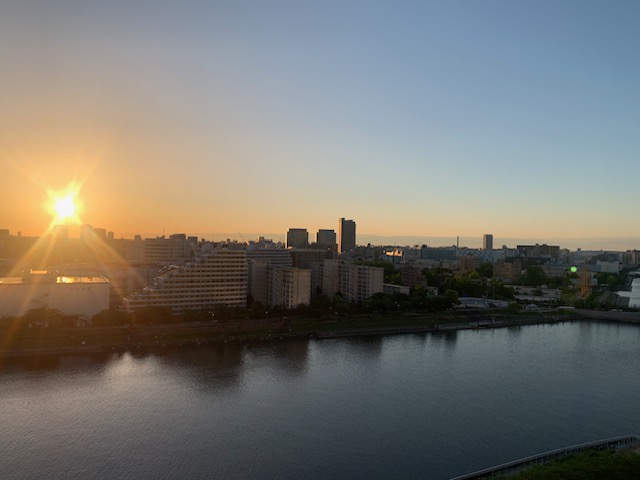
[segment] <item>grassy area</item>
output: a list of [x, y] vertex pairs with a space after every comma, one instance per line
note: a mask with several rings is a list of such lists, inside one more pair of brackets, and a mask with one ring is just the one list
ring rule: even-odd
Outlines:
[[632, 453], [616, 453], [611, 450], [604, 451], [589, 451], [525, 470], [513, 476], [503, 477], [512, 480], [601, 480], [605, 479], [628, 480], [640, 480], [640, 455]]

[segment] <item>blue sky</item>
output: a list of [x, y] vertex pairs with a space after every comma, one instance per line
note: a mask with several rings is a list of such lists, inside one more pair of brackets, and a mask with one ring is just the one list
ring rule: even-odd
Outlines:
[[637, 248], [640, 240], [634, 218], [637, 201], [640, 61], [637, 22], [640, 6], [637, 2], [545, 1], [340, 2], [194, 1], [98, 2], [6, 1], [0, 9], [0, 59], [4, 66], [0, 86], [0, 175], [10, 180], [6, 193], [23, 197], [26, 201], [0, 208], [1, 227], [37, 234], [49, 221], [42, 205], [46, 189], [61, 190], [74, 179], [82, 183], [83, 221], [116, 231], [116, 236], [168, 232], [283, 232], [290, 227], [336, 228], [338, 216], [356, 219], [359, 232], [388, 236], [479, 237], [489, 232], [498, 237], [536, 239], [630, 237], [628, 248]]

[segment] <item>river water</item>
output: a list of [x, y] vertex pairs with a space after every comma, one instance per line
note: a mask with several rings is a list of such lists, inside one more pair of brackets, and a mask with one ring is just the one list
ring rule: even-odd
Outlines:
[[487, 330], [307, 341], [295, 340], [266, 344], [217, 346], [162, 352], [11, 360], [0, 367], [0, 474], [4, 479], [79, 478], [179, 479], [188, 478], [425, 478], [442, 479], [547, 450], [624, 434], [640, 434], [640, 326], [578, 322]]

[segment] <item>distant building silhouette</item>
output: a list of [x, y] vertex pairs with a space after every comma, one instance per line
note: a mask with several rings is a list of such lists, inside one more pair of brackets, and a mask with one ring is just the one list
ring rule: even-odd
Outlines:
[[[145, 239], [143, 244], [143, 261], [146, 263], [159, 263], [163, 264], [178, 263], [183, 263], [189, 258], [189, 245], [184, 234], [174, 234], [167, 238], [163, 237], [149, 238]], [[97, 233], [98, 229], [93, 230]]]
[[287, 233], [287, 248], [304, 248], [308, 246], [308, 233], [307, 229], [297, 228], [290, 228]]
[[355, 221], [351, 220], [346, 220], [340, 217], [338, 225], [338, 252], [341, 253], [348, 252], [352, 250], [356, 247], [356, 225]]
[[485, 234], [483, 237], [483, 249], [486, 250], [493, 250], [493, 235], [491, 234]]
[[560, 247], [544, 244], [540, 245], [536, 244], [534, 245], [517, 245], [517, 250], [520, 256], [528, 258], [545, 259], [558, 258], [560, 254]]
[[316, 240], [316, 244], [318, 247], [322, 247], [330, 249], [335, 251], [337, 248], [337, 238], [335, 230], [319, 229], [317, 233]]
[[310, 268], [311, 263], [322, 262], [326, 259], [331, 259], [335, 257], [335, 252], [327, 249], [296, 249], [294, 250], [290, 250], [292, 266], [298, 268]]

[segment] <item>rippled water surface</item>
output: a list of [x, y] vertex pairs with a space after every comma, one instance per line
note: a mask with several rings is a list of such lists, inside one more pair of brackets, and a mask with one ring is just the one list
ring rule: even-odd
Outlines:
[[185, 350], [93, 356], [66, 356], [45, 360], [23, 359], [4, 363], [0, 370], [0, 453], [2, 478], [161, 478], [444, 478], [559, 447], [631, 433], [640, 435], [640, 326], [585, 322], [475, 331], [313, 341], [293, 341], [256, 345], [228, 345]]

